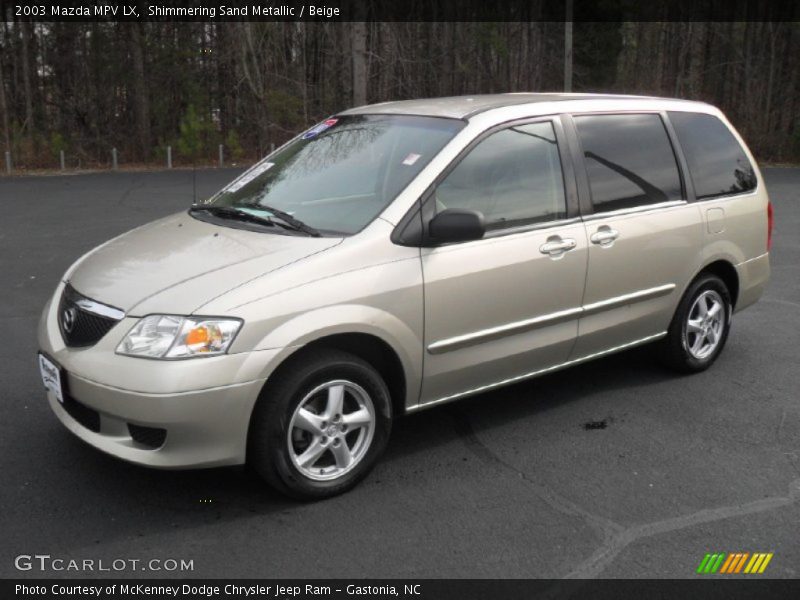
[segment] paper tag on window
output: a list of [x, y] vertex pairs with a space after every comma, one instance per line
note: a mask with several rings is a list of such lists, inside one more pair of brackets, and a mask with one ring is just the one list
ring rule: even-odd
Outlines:
[[274, 166], [274, 163], [270, 162], [266, 162], [256, 165], [249, 171], [243, 174], [226, 187], [223, 191], [231, 193], [240, 189], [249, 183], [257, 177]]
[[409, 166], [414, 165], [417, 160], [421, 157], [421, 155], [413, 153], [409, 153], [406, 157], [402, 162], [403, 165], [405, 165]]

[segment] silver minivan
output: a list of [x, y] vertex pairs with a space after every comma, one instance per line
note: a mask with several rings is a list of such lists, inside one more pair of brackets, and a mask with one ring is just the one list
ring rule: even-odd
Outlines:
[[654, 98], [568, 94], [504, 94], [382, 103], [344, 111], [311, 128], [265, 158], [209, 199], [108, 241], [80, 258], [64, 275], [43, 314], [39, 329], [39, 366], [53, 412], [71, 432], [98, 449], [128, 461], [162, 469], [249, 464], [273, 486], [299, 499], [322, 498], [348, 490], [367, 474], [385, 447], [394, 418], [640, 345], [656, 343], [665, 362], [684, 373], [706, 370], [722, 352], [734, 313], [756, 302], [768, 281], [772, 213], [762, 177], [747, 147], [719, 110], [703, 103]]

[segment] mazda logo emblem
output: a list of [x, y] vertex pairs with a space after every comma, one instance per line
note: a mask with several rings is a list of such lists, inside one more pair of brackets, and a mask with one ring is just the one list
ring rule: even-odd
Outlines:
[[77, 310], [73, 307], [68, 307], [63, 311], [62, 316], [62, 324], [64, 329], [67, 333], [71, 333], [74, 327], [77, 316]]

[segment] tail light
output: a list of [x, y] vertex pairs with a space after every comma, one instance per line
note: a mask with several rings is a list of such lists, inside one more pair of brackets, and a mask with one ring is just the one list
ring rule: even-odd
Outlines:
[[774, 215], [772, 203], [768, 201], [767, 212], [768, 222], [767, 251], [770, 251], [772, 246], [772, 242], [774, 223]]

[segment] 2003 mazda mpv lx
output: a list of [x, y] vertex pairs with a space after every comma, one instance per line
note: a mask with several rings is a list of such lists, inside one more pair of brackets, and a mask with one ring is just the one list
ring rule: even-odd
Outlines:
[[768, 281], [772, 213], [762, 179], [750, 152], [719, 110], [705, 104], [669, 99], [568, 94], [506, 94], [384, 103], [352, 109], [333, 116], [290, 141], [206, 201], [111, 240], [79, 259], [65, 274], [43, 314], [39, 331], [40, 369], [54, 414], [78, 437], [113, 456], [149, 466], [171, 468], [250, 463], [270, 484], [297, 498], [321, 498], [348, 490], [366, 475], [386, 445], [393, 417], [495, 388], [635, 346], [657, 342], [667, 363], [685, 372], [708, 368], [724, 348], [733, 313], [756, 302]]

